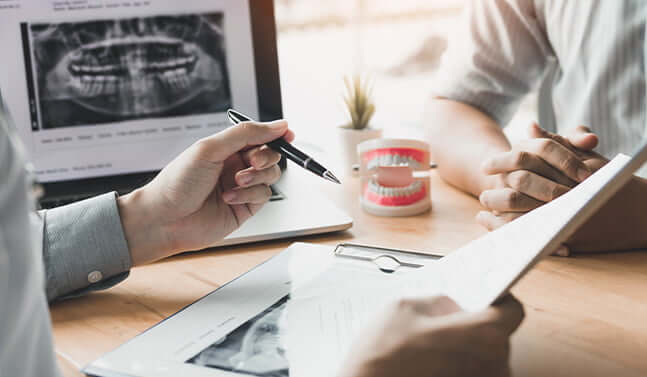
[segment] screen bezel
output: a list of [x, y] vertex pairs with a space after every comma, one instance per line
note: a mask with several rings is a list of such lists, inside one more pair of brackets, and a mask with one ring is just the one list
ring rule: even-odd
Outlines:
[[[270, 121], [283, 118], [277, 46], [274, 0], [247, 0], [249, 4], [255, 64], [257, 91], [260, 121]], [[154, 178], [160, 171], [155, 171], [114, 175], [83, 179], [68, 180], [44, 183], [43, 186], [45, 194], [40, 201], [47, 201], [66, 197], [89, 196], [107, 192], [116, 191], [120, 193], [126, 193], [145, 184]], [[281, 162], [281, 169], [285, 168], [285, 158]]]

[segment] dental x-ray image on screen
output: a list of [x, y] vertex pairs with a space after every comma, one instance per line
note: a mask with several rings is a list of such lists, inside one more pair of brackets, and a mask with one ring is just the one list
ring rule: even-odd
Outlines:
[[285, 336], [286, 320], [286, 308], [289, 294], [256, 316], [246, 322], [186, 362], [201, 366], [257, 376], [266, 377], [289, 377], [289, 365], [286, 355], [286, 348], [282, 342]]
[[146, 118], [174, 117], [223, 112], [231, 105], [223, 26], [224, 14], [220, 13], [143, 17], [109, 20], [92, 20], [77, 22], [22, 24], [22, 35], [26, 61], [31, 104], [37, 108], [32, 110], [32, 116], [37, 118], [38, 129], [48, 129], [103, 124]]

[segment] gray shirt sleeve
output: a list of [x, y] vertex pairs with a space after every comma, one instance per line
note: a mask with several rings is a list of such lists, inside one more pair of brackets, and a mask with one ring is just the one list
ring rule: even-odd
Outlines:
[[445, 55], [432, 95], [458, 101], [475, 107], [492, 117], [500, 125], [505, 125], [516, 111], [523, 96], [536, 87], [548, 67], [549, 57], [553, 55], [540, 14], [533, 0], [471, 0], [466, 7], [460, 27], [451, 38], [448, 51]]
[[123, 230], [116, 201], [116, 193], [109, 193], [90, 199], [44, 212], [43, 256], [46, 274], [47, 297], [50, 301], [84, 294], [91, 291], [109, 288], [125, 279], [131, 266], [130, 254]]
[[29, 180], [25, 170], [23, 154], [16, 138], [4, 122], [2, 109], [0, 105], [0, 376], [22, 376], [26, 377], [59, 376], [52, 344], [52, 335], [50, 318], [43, 288], [43, 267], [40, 248], [42, 231], [42, 221], [36, 218], [35, 214], [30, 218], [29, 214], [34, 208], [33, 197], [28, 194]]

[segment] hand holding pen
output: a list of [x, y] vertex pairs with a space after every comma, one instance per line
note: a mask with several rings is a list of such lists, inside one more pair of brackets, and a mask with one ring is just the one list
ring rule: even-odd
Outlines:
[[[298, 165], [307, 170], [329, 181], [339, 184], [342, 184], [334, 175], [333, 173], [318, 163], [312, 158], [295, 147], [282, 138], [280, 138], [266, 144], [271, 149], [281, 154]], [[254, 121], [252, 119], [230, 108], [227, 113], [229, 120], [234, 125], [244, 122]]]

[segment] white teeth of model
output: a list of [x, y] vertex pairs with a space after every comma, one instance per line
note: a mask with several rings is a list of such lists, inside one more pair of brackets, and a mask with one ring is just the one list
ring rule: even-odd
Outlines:
[[382, 155], [375, 157], [372, 161], [372, 168], [376, 168], [380, 166], [382, 164], [382, 160], [383, 156]]

